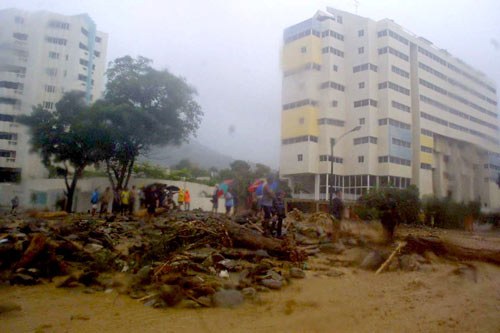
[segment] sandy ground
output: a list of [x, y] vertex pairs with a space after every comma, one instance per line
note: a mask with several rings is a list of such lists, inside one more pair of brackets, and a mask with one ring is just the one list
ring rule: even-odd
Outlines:
[[[0, 332], [7, 332], [500, 332], [500, 267], [482, 263], [473, 263], [479, 269], [477, 282], [450, 273], [459, 265], [451, 262], [433, 263], [433, 272], [388, 272], [380, 275], [354, 268], [326, 268], [344, 271], [341, 277], [329, 277], [321, 270], [308, 270], [306, 279], [293, 281], [292, 285], [281, 291], [262, 294], [259, 304], [247, 303], [235, 309], [154, 309], [128, 297], [113, 292], [107, 293], [85, 294], [78, 290], [58, 289], [52, 284], [30, 287], [0, 287], [0, 301], [10, 301], [21, 305], [22, 311], [0, 314]], [[497, 236], [479, 235], [470, 236], [461, 232], [450, 232], [449, 236], [471, 244], [494, 246], [500, 245]], [[327, 255], [308, 261], [309, 268], [321, 267], [327, 260]]]

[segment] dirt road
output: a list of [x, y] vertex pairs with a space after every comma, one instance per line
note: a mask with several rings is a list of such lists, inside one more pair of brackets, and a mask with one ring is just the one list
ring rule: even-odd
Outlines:
[[0, 299], [15, 302], [23, 307], [20, 312], [13, 312], [0, 315], [0, 331], [7, 332], [211, 332], [432, 332], [500, 332], [500, 267], [478, 263], [478, 282], [449, 273], [457, 266], [449, 264], [438, 264], [433, 266], [435, 271], [429, 273], [415, 272], [390, 272], [379, 275], [356, 269], [341, 269], [345, 274], [339, 277], [328, 277], [322, 272], [308, 271], [307, 279], [296, 281], [283, 291], [263, 294], [260, 304], [247, 304], [235, 309], [152, 309], [126, 296], [109, 293], [86, 294], [70, 290], [56, 289], [53, 284], [33, 287], [7, 287], [0, 289]]

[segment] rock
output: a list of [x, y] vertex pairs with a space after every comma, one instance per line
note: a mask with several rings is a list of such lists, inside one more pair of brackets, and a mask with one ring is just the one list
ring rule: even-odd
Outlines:
[[416, 257], [412, 255], [402, 255], [399, 259], [399, 263], [402, 270], [407, 271], [416, 271], [418, 270], [420, 265], [418, 262]]
[[15, 303], [11, 302], [2, 302], [4, 303], [0, 303], [0, 314], [5, 313], [16, 311], [20, 311], [21, 310], [21, 306]]
[[192, 309], [200, 308], [201, 306], [201, 305], [192, 300], [187, 299], [183, 299], [178, 305], [179, 308]]
[[79, 277], [78, 277], [74, 274], [72, 274], [60, 282], [56, 284], [56, 287], [59, 288], [69, 288], [78, 286], [78, 283]]
[[282, 288], [283, 284], [281, 281], [270, 279], [263, 279], [261, 282], [262, 285], [268, 288], [277, 290]]
[[35, 285], [37, 282], [37, 280], [33, 277], [29, 275], [25, 274], [15, 274], [11, 280], [10, 279], [10, 283], [13, 285], [15, 284], [26, 285]]
[[248, 287], [241, 290], [241, 292], [245, 298], [251, 299], [255, 298], [255, 297], [257, 293], [256, 289], [252, 287]]
[[230, 271], [234, 271], [235, 267], [236, 267], [237, 263], [235, 260], [229, 259], [225, 259], [218, 262], [217, 261], [216, 268], [220, 269], [224, 269]]
[[300, 279], [305, 278], [305, 272], [298, 268], [294, 267], [290, 269], [290, 275], [293, 279], [294, 278]]
[[466, 264], [468, 265], [464, 266], [454, 269], [451, 273], [451, 274], [459, 276], [463, 278], [472, 282], [476, 282], [477, 284], [478, 272], [476, 266], [475, 266], [471, 264]]
[[93, 284], [97, 283], [97, 279], [99, 275], [100, 274], [94, 271], [89, 271], [83, 273], [78, 280], [78, 281], [86, 286], [89, 286]]
[[213, 295], [213, 304], [218, 307], [234, 307], [239, 305], [243, 303], [244, 302], [244, 298], [241, 292], [236, 290], [220, 290]]
[[428, 261], [432, 263], [435, 263], [439, 262], [439, 258], [434, 252], [430, 251], [425, 251], [424, 256]]
[[196, 299], [198, 300], [198, 301], [203, 304], [207, 306], [210, 306], [211, 304], [211, 299], [207, 296], [202, 296]]
[[219, 253], [213, 253], [211, 256], [213, 263], [217, 263], [225, 259], [224, 256], [223, 256]]
[[326, 275], [330, 277], [339, 277], [345, 274], [344, 272], [337, 270], [331, 270], [327, 272]]
[[378, 269], [380, 265], [384, 262], [384, 260], [380, 254], [376, 251], [371, 251], [363, 260], [360, 266], [364, 269], [374, 270]]
[[184, 297], [182, 290], [178, 285], [164, 285], [160, 288], [160, 292], [159, 297], [169, 306], [173, 306], [180, 302]]
[[213, 266], [214, 264], [214, 260], [213, 262], [212, 256], [208, 256], [207, 259], [206, 257], [202, 263], [202, 267], [203, 266], [208, 268]]
[[141, 281], [148, 281], [151, 271], [151, 266], [149, 265], [147, 265], [143, 267], [136, 273], [136, 277]]
[[103, 249], [103, 246], [98, 244], [93, 243], [89, 243], [84, 247], [85, 251], [86, 251], [92, 254], [93, 253], [95, 253]]
[[270, 257], [267, 251], [265, 250], [260, 249], [255, 252], [255, 254], [256, 258], [260, 259], [264, 258], [268, 258]]
[[319, 248], [319, 250], [323, 253], [337, 254], [341, 254], [345, 250], [345, 246], [341, 243], [337, 243], [331, 244], [332, 243], [327, 243], [325, 244], [321, 244]]
[[280, 274], [273, 270], [268, 270], [267, 274], [265, 276], [266, 279], [270, 279], [280, 281], [284, 280], [283, 279], [283, 278]]
[[35, 278], [37, 278], [39, 276], [40, 272], [40, 270], [36, 268], [30, 268], [27, 270], [27, 274]]

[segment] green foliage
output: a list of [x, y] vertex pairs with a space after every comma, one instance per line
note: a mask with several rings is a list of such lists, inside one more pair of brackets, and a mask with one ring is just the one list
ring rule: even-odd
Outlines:
[[[56, 105], [56, 111], [52, 112], [44, 109], [40, 106], [35, 107], [30, 115], [19, 116], [17, 120], [28, 127], [30, 134], [30, 143], [33, 151], [40, 154], [45, 165], [53, 170], [52, 175], [62, 175], [65, 179], [67, 190], [67, 210], [71, 210], [73, 194], [78, 180], [87, 166], [95, 164], [104, 159], [104, 151], [108, 138], [105, 128], [99, 118], [99, 114], [86, 105], [83, 92], [73, 91], [64, 95]], [[71, 185], [68, 180], [71, 171], [72, 177]]]
[[157, 179], [168, 179], [168, 175], [165, 169], [159, 166], [152, 165], [147, 162], [143, 162], [145, 163], [138, 163], [134, 165], [133, 170], [134, 174], [138, 177], [150, 178]]
[[365, 205], [355, 205], [354, 208], [354, 213], [361, 218], [359, 219], [371, 221], [369, 220], [375, 220], [379, 218], [379, 211], [374, 207], [368, 207]]
[[431, 221], [434, 220], [434, 226], [442, 228], [462, 228], [464, 224], [464, 220], [466, 216], [471, 215], [476, 219], [480, 217], [480, 202], [459, 203], [454, 201], [450, 198], [439, 198], [435, 196], [425, 196], [422, 200], [422, 206], [425, 216], [425, 222], [427, 225], [431, 225]]
[[387, 202], [390, 198], [394, 199], [396, 206], [396, 210], [399, 214], [398, 218], [399, 222], [404, 223], [413, 224], [418, 222], [420, 208], [419, 191], [417, 187], [413, 185], [411, 185], [404, 189], [401, 189], [389, 186], [389, 187], [372, 188], [366, 195], [359, 199], [360, 205], [365, 207], [363, 209], [360, 207], [362, 214], [369, 215], [373, 209], [378, 212], [372, 215], [377, 215], [387, 206]]
[[203, 114], [200, 107], [194, 99], [197, 91], [185, 82], [185, 80], [172, 74], [166, 70], [156, 70], [151, 66], [152, 60], [140, 56], [136, 59], [126, 56], [112, 61], [106, 74], [108, 79], [104, 101], [99, 102], [99, 107], [108, 110], [106, 122], [112, 131], [112, 144], [109, 148], [108, 155], [106, 159], [109, 177], [114, 187], [126, 187], [136, 159], [139, 155], [148, 151], [151, 147], [156, 145], [179, 144], [195, 134], [199, 126]]

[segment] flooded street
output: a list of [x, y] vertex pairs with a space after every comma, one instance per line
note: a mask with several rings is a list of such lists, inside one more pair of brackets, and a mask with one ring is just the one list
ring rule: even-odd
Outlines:
[[261, 294], [259, 304], [246, 303], [235, 309], [210, 308], [206, 309], [154, 309], [124, 295], [118, 295], [115, 291], [108, 293], [85, 294], [81, 291], [58, 289], [53, 284], [31, 287], [5, 287], [0, 290], [0, 299], [12, 301], [22, 306], [22, 311], [0, 314], [0, 330], [6, 332], [135, 332], [139, 331], [150, 332], [277, 332], [299, 332], [356, 331], [369, 332], [405, 331], [409, 332], [458, 331], [498, 332], [500, 328], [499, 314], [500, 308], [500, 267], [476, 262], [478, 270], [477, 282], [450, 273], [458, 266], [450, 264], [433, 264], [434, 272], [392, 272], [376, 275], [371, 272], [350, 268], [338, 269], [346, 274], [339, 277], [329, 277], [321, 270], [321, 257], [309, 261], [311, 269], [304, 280], [294, 280], [291, 286], [281, 291]]

